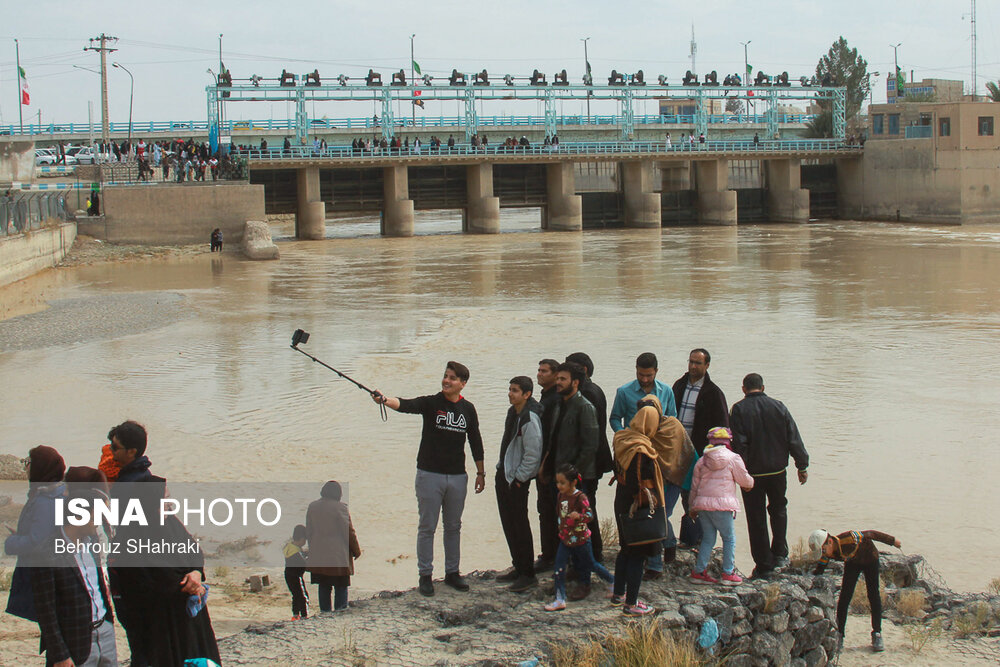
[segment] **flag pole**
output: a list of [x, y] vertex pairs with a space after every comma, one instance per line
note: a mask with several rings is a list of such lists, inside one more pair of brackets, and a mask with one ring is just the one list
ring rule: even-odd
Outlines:
[[15, 39], [16, 59], [17, 85], [18, 104], [19, 116], [19, 133], [23, 135], [23, 116], [22, 101], [23, 103], [21, 85], [21, 69], [19, 59], [19, 43], [17, 39]]
[[[416, 88], [414, 66], [415, 62], [414, 49], [414, 42], [415, 34], [411, 34], [410, 40], [411, 42], [411, 84], [416, 91]], [[416, 100], [414, 95], [411, 103], [412, 125], [415, 129], [415, 114]]]

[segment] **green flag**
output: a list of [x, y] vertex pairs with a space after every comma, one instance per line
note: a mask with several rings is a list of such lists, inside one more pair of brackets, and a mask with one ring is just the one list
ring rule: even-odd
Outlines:
[[417, 75], [422, 75], [421, 69], [418, 63], [414, 60], [413, 59], [412, 64], [413, 69]]
[[746, 66], [746, 75], [749, 80], [752, 76], [752, 72], [753, 68], [751, 64], [748, 63]]
[[900, 96], [904, 95], [905, 77], [901, 69], [897, 65], [896, 70], [896, 86], [897, 90], [896, 95]]

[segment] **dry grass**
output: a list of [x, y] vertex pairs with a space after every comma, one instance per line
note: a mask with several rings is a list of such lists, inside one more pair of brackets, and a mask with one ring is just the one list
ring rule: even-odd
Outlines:
[[614, 518], [605, 516], [601, 518], [599, 522], [602, 540], [603, 544], [607, 546], [619, 546], [619, 541], [616, 521]]
[[777, 603], [780, 597], [780, 585], [776, 583], [772, 583], [765, 587], [764, 592], [765, 600], [763, 609], [764, 613], [771, 613], [775, 611]]
[[972, 611], [960, 615], [955, 618], [952, 625], [952, 631], [957, 638], [967, 638], [976, 635], [985, 630], [991, 625], [991, 610], [989, 605], [983, 602], [979, 602], [975, 606]]
[[805, 539], [800, 537], [797, 543], [790, 545], [789, 554], [789, 560], [792, 567], [799, 568], [805, 568], [816, 562], [816, 559], [811, 552]]
[[944, 633], [943, 627], [940, 619], [936, 619], [929, 625], [925, 625], [913, 624], [904, 626], [903, 631], [911, 643], [914, 653], [920, 654], [927, 644], [940, 638]]
[[692, 641], [677, 640], [653, 621], [630, 623], [621, 635], [609, 635], [603, 641], [593, 640], [585, 643], [552, 645], [553, 667], [604, 667], [609, 664], [618, 667], [646, 667], [668, 665], [675, 667], [703, 667], [719, 663], [706, 661]]
[[10, 591], [13, 574], [13, 569], [4, 568], [0, 568], [0, 591]]
[[227, 579], [231, 572], [231, 567], [224, 565], [215, 567], [212, 571], [213, 578], [217, 581]]
[[896, 608], [902, 615], [914, 618], [918, 617], [923, 611], [926, 604], [926, 596], [923, 591], [917, 590], [908, 590], [901, 593], [896, 603]]
[[987, 588], [987, 592], [992, 596], [996, 596], [1000, 595], [1000, 576], [991, 580]]
[[[850, 605], [850, 611], [857, 614], [870, 614], [871, 610], [867, 595], [867, 583], [862, 575], [858, 580]], [[888, 598], [883, 582], [879, 576], [879, 592], [883, 608], [887, 607]]]
[[340, 646], [331, 651], [331, 656], [334, 656], [346, 659], [352, 667], [367, 667], [376, 663], [368, 659], [358, 648], [351, 630], [344, 628], [342, 635], [342, 642]]

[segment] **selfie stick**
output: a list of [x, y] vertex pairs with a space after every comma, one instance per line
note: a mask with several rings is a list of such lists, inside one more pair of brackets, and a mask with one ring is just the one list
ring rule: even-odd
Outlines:
[[[374, 397], [381, 397], [380, 392], [375, 391], [360, 383], [344, 373], [313, 356], [298, 347], [299, 344], [307, 344], [310, 334], [301, 329], [297, 329], [293, 334], [290, 347], [308, 357], [313, 361], [334, 372], [339, 376], [349, 381], [359, 388], [367, 392]], [[387, 411], [384, 402], [379, 402], [380, 413], [383, 421], [387, 421]]]

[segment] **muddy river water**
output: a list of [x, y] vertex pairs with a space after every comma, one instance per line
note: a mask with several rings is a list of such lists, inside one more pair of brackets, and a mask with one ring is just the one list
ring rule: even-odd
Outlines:
[[[416, 585], [414, 471], [420, 419], [392, 413], [384, 424], [367, 395], [287, 347], [294, 328], [311, 332], [308, 351], [373, 386], [402, 397], [436, 392], [447, 359], [466, 363], [473, 373], [464, 395], [478, 407], [490, 470], [496, 462], [510, 376], [534, 374], [537, 360], [586, 350], [596, 362], [595, 378], [612, 401], [616, 387], [634, 378], [634, 357], [647, 350], [659, 355], [661, 380], [672, 382], [685, 371], [688, 350], [702, 346], [712, 351], [711, 376], [733, 403], [746, 372], [762, 373], [768, 393], [789, 406], [812, 457], [809, 484], [789, 489], [790, 543], [819, 526], [833, 530], [877, 528], [900, 537], [905, 551], [923, 553], [953, 588], [979, 591], [1000, 574], [997, 481], [1000, 477], [1000, 229], [836, 223], [553, 233], [534, 231], [534, 219], [507, 216], [500, 236], [431, 233], [408, 239], [378, 238], [375, 222], [338, 223], [323, 242], [280, 241], [281, 261], [252, 263], [232, 254], [55, 269], [0, 291], [9, 314], [35, 310], [0, 321], [1, 452], [22, 455], [34, 444], [53, 444], [72, 465], [95, 465], [109, 426], [131, 417], [147, 425], [154, 471], [173, 480], [265, 481], [348, 480], [352, 513], [364, 551], [354, 584], [366, 590]], [[492, 487], [467, 501], [463, 531], [463, 571], [509, 565]], [[455, 232], [456, 221], [421, 215], [417, 231]], [[742, 518], [739, 524], [737, 566], [747, 573], [752, 567]], [[613, 491], [602, 485], [601, 505], [609, 508]]]

